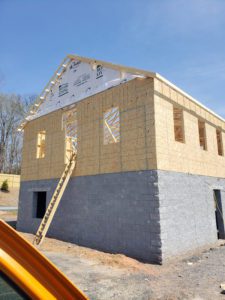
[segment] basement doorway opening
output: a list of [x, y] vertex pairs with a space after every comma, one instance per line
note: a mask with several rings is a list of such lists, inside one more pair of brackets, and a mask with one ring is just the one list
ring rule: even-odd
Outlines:
[[34, 192], [34, 211], [34, 218], [42, 219], [44, 217], [46, 210], [46, 204], [47, 192], [45, 191], [42, 191], [38, 192]]
[[215, 214], [217, 230], [217, 235], [218, 239], [225, 239], [225, 233], [223, 211], [221, 197], [221, 191], [219, 190], [214, 190], [214, 196], [215, 210]]

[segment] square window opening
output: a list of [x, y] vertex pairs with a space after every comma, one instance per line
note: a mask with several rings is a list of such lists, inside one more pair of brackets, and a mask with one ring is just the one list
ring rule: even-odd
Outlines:
[[207, 146], [206, 133], [205, 122], [203, 121], [198, 120], [199, 137], [200, 148], [203, 150], [207, 150]]
[[33, 217], [35, 218], [42, 219], [44, 217], [46, 210], [46, 203], [47, 193], [46, 191], [42, 191], [40, 192], [34, 192], [33, 197]]
[[184, 125], [183, 114], [183, 110], [179, 108], [175, 107], [173, 107], [173, 111], [174, 127], [175, 141], [183, 143], [185, 142], [184, 131]]
[[45, 156], [46, 140], [46, 131], [40, 131], [37, 136], [37, 150], [36, 157], [37, 159], [44, 158]]
[[103, 119], [103, 134], [104, 136], [103, 141], [104, 145], [106, 145], [120, 142], [120, 116], [119, 107], [113, 107], [104, 112]]

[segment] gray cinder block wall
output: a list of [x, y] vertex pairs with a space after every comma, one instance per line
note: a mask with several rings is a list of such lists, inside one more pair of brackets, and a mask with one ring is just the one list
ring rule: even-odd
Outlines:
[[214, 194], [214, 190], [220, 190], [222, 201], [224, 220], [225, 218], [225, 179], [181, 173], [164, 171], [158, 171], [158, 180], [160, 213], [160, 217], [162, 252], [162, 260], [164, 260], [175, 255], [179, 255], [191, 250], [213, 244], [217, 241], [217, 233], [215, 213]]
[[[119, 173], [71, 178], [49, 230], [48, 235], [66, 241], [112, 253], [121, 253], [144, 261], [160, 263], [169, 258], [203, 246], [210, 245], [217, 241], [217, 235], [213, 194], [213, 189], [221, 189], [222, 204], [225, 209], [225, 180], [210, 177], [164, 171], [152, 171]], [[20, 192], [19, 212], [17, 230], [35, 233], [41, 220], [34, 217], [34, 191], [47, 191], [47, 202], [48, 204], [57, 184], [58, 180], [22, 181]]]
[[[159, 209], [159, 205], [157, 179], [157, 171], [141, 171], [137, 172], [117, 173], [71, 178], [54, 218], [49, 230], [48, 236], [58, 238], [65, 241], [73, 242], [79, 245], [93, 248], [113, 253], [122, 253], [141, 260], [152, 262], [161, 262]], [[17, 230], [35, 233], [37, 230], [41, 220], [34, 218], [33, 209], [34, 202], [33, 195], [35, 191], [47, 191], [47, 202], [49, 202], [56, 186], [58, 180], [41, 180], [37, 181], [29, 181], [21, 183], [19, 208]]]

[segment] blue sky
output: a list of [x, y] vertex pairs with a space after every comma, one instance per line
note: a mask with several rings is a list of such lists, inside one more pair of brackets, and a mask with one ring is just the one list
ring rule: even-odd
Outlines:
[[0, 92], [10, 93], [31, 94], [40, 92], [66, 54], [72, 53], [157, 72], [171, 81], [225, 118], [225, 0], [219, 0], [94, 0], [66, 0], [62, 1], [54, 0], [0, 0]]

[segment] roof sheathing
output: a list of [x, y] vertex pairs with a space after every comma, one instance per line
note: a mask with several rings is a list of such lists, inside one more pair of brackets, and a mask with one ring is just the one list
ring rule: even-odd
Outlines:
[[202, 104], [194, 98], [179, 88], [159, 74], [157, 73], [142, 70], [130, 67], [123, 66], [110, 63], [102, 61], [75, 55], [68, 54], [64, 59], [48, 83], [45, 87], [42, 92], [36, 99], [34, 104], [29, 113], [21, 124], [18, 130], [23, 130], [29, 120], [29, 117], [33, 115], [38, 109], [43, 102], [46, 96], [49, 92], [51, 84], [53, 84], [58, 77], [60, 77], [64, 70], [72, 60], [76, 59], [89, 64], [98, 64], [103, 66], [109, 68], [123, 72], [128, 72], [136, 75], [159, 79], [178, 92], [189, 99], [189, 100], [215, 117], [221, 121], [225, 124], [225, 120], [220, 116]]

